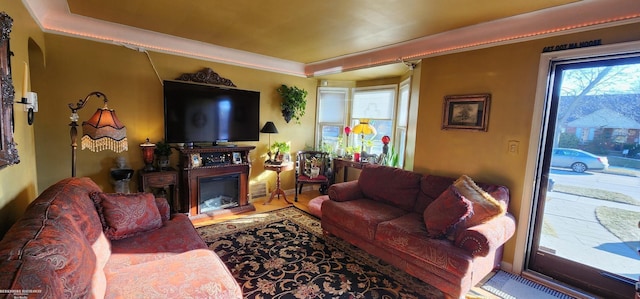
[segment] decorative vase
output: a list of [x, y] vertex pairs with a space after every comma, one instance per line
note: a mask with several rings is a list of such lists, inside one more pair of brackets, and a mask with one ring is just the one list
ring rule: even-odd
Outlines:
[[158, 156], [157, 160], [158, 164], [159, 171], [160, 170], [167, 169], [169, 165], [169, 157], [167, 156]]

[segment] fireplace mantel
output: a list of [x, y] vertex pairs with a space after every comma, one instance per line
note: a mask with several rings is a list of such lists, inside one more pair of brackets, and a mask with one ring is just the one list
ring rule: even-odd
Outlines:
[[[232, 147], [224, 146], [213, 146], [209, 147], [182, 148], [180, 151], [179, 165], [181, 186], [180, 186], [182, 206], [184, 208], [180, 211], [188, 214], [192, 219], [203, 218], [215, 218], [223, 215], [236, 214], [255, 210], [254, 206], [248, 202], [249, 194], [248, 186], [250, 167], [249, 152], [256, 148], [253, 146], [236, 146]], [[236, 176], [239, 178], [238, 203], [238, 207], [224, 208], [203, 213], [199, 205], [201, 201], [200, 196], [200, 183], [202, 179], [221, 177]]]

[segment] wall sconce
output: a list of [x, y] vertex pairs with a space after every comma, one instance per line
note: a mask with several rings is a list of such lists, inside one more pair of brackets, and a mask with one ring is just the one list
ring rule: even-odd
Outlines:
[[72, 177], [76, 177], [76, 160], [78, 115], [77, 111], [83, 108], [90, 97], [94, 96], [105, 99], [103, 108], [98, 108], [94, 115], [87, 121], [82, 122], [83, 135], [81, 139], [82, 149], [86, 148], [94, 152], [102, 151], [108, 149], [118, 153], [128, 150], [128, 145], [126, 135], [126, 128], [117, 118], [114, 110], [107, 108], [108, 99], [102, 92], [92, 92], [83, 99], [79, 100], [75, 107], [71, 104], [68, 105], [72, 113], [70, 117], [71, 123], [69, 124], [70, 129], [72, 156]]
[[38, 105], [37, 94], [33, 92], [28, 92], [29, 82], [29, 71], [28, 64], [24, 61], [24, 74], [22, 90], [22, 96], [21, 100], [15, 103], [24, 104], [24, 111], [27, 112], [27, 121], [29, 125], [32, 125], [34, 121], [34, 112], [38, 112]]

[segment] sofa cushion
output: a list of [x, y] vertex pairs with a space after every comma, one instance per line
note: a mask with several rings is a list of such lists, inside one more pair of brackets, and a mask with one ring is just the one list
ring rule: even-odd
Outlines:
[[325, 218], [334, 223], [340, 224], [355, 234], [368, 240], [373, 240], [375, 236], [377, 225], [382, 222], [390, 220], [406, 214], [407, 212], [399, 208], [380, 202], [368, 199], [361, 199], [343, 202], [338, 202], [331, 200], [324, 202], [322, 206], [322, 218], [325, 222]]
[[424, 175], [420, 181], [420, 192], [418, 193], [415, 205], [413, 209], [416, 213], [422, 214], [428, 205], [431, 203], [443, 193], [443, 192], [456, 180], [452, 178], [433, 175]]
[[459, 179], [455, 181], [453, 185], [457, 188], [458, 192], [473, 204], [473, 215], [460, 224], [465, 228], [477, 225], [488, 221], [494, 218], [505, 214], [506, 210], [506, 207], [477, 185], [475, 183], [471, 178], [463, 174]]
[[125, 267], [143, 263], [160, 259], [192, 250], [199, 249], [206, 249], [207, 247], [205, 243], [195, 229], [187, 215], [178, 213], [174, 215], [169, 221], [164, 222], [162, 227], [136, 235], [134, 238], [128, 238], [111, 241], [111, 255], [108, 263], [105, 269], [107, 273], [112, 272], [116, 272]]
[[365, 197], [381, 202], [387, 203], [400, 208], [406, 211], [411, 211], [415, 204], [416, 198], [420, 188], [420, 180], [422, 175], [418, 173], [405, 170], [399, 168], [374, 165], [367, 165], [362, 171], [358, 179], [358, 183]]
[[103, 232], [99, 237], [91, 246], [92, 249], [96, 257], [96, 265], [93, 273], [92, 278], [91, 294], [93, 298], [104, 298], [106, 290], [107, 284], [104, 268], [111, 254], [111, 246], [109, 241]]
[[402, 258], [408, 260], [417, 265], [424, 264], [441, 269], [445, 270], [459, 277], [465, 274], [473, 264], [471, 256], [464, 250], [455, 246], [452, 242], [446, 239], [437, 239], [429, 237], [422, 220], [423, 216], [417, 213], [409, 213], [400, 217], [383, 222], [378, 225], [376, 236], [375, 240]]
[[109, 285], [108, 285], [106, 298], [242, 298], [242, 291], [225, 265], [213, 252], [207, 249], [189, 251], [181, 254], [167, 257], [163, 259], [126, 267], [115, 273], [108, 274]]
[[445, 191], [439, 197], [426, 208], [423, 214], [424, 220], [428, 234], [431, 238], [439, 238], [445, 236], [455, 225], [469, 217], [472, 213], [472, 203], [468, 200], [459, 194], [455, 186], [451, 186]]
[[149, 193], [135, 193], [131, 194], [109, 193], [95, 192], [90, 195], [95, 202], [101, 218], [105, 234], [110, 240], [116, 240], [134, 236], [143, 232], [156, 229], [162, 226], [162, 219], [154, 198], [153, 194]]

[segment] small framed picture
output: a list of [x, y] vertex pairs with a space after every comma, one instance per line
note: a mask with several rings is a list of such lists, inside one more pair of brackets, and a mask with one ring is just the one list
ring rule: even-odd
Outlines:
[[242, 158], [240, 153], [238, 152], [233, 152], [232, 155], [232, 160], [234, 164], [241, 164], [242, 162]]
[[490, 94], [477, 94], [473, 95], [459, 95], [445, 96], [444, 105], [442, 129], [463, 129], [487, 131], [487, 127], [490, 103]]
[[200, 153], [195, 153], [190, 155], [191, 161], [191, 167], [198, 167], [202, 166], [202, 162], [201, 158]]

